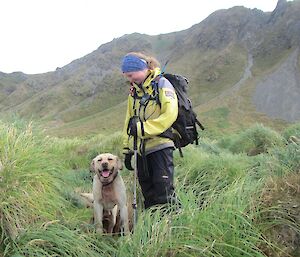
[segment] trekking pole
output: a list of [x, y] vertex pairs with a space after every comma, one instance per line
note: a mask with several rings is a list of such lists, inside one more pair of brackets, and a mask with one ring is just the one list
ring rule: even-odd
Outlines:
[[137, 137], [135, 134], [134, 139], [134, 191], [133, 202], [132, 206], [134, 211], [134, 215], [133, 220], [134, 218], [133, 225], [133, 232], [137, 222], [137, 189]]

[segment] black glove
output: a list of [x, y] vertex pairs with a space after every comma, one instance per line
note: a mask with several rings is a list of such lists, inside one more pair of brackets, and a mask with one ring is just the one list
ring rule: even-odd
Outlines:
[[127, 131], [128, 135], [133, 135], [131, 136], [137, 137], [137, 123], [139, 120], [140, 119], [136, 116], [132, 116], [134, 117], [131, 117], [128, 123], [128, 127]]
[[125, 157], [124, 162], [125, 166], [127, 169], [133, 171], [131, 170], [135, 170], [134, 169], [131, 164], [131, 161], [133, 154], [134, 153], [130, 152], [126, 154], [125, 153]]

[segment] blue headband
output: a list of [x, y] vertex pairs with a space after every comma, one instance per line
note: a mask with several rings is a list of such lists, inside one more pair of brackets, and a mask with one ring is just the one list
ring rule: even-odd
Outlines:
[[123, 73], [130, 72], [141, 71], [148, 68], [147, 63], [146, 61], [134, 55], [127, 55], [123, 58], [122, 62], [122, 66], [121, 68]]

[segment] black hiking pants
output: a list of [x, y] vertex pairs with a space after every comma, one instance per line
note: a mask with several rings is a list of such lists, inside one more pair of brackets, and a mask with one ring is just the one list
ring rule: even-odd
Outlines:
[[146, 209], [152, 206], [159, 204], [165, 204], [174, 201], [175, 197], [173, 182], [174, 176], [173, 152], [173, 148], [166, 148], [149, 154], [144, 157], [138, 156], [137, 163], [138, 177], [139, 183], [141, 187], [144, 198], [144, 204]]

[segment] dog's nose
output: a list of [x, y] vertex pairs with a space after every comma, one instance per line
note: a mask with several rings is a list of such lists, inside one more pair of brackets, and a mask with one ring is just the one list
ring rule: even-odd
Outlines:
[[102, 165], [103, 169], [107, 169], [108, 167], [108, 162], [103, 162]]

